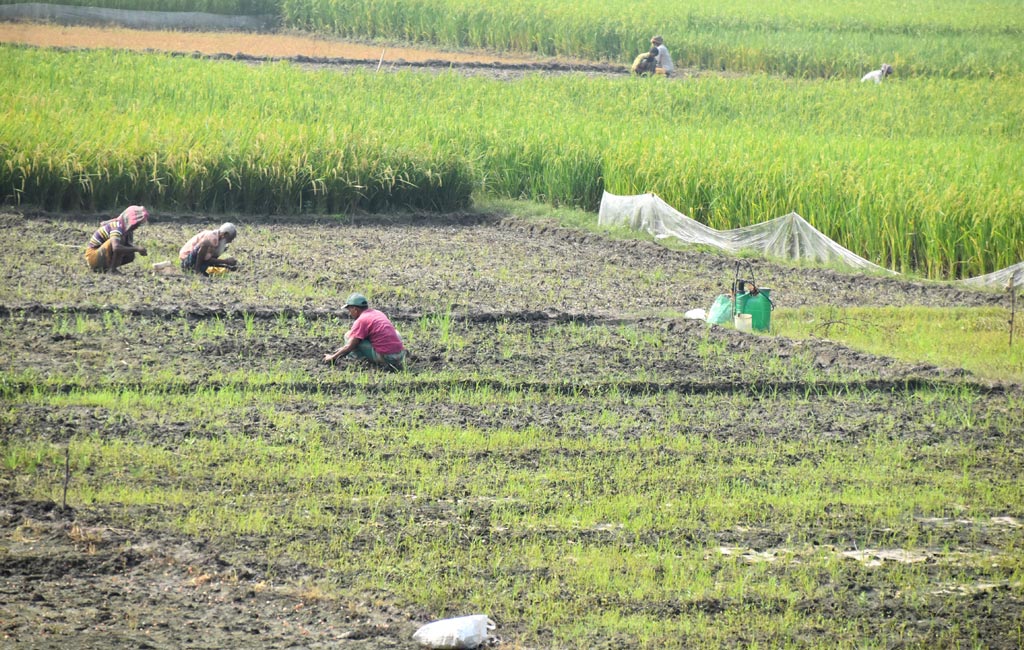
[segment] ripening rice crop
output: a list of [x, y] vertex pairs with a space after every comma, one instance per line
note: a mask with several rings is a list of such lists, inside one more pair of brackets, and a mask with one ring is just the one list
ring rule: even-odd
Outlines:
[[471, 174], [463, 161], [426, 145], [388, 137], [387, 133], [362, 126], [361, 120], [342, 111], [338, 120], [317, 103], [307, 80], [299, 93], [287, 91], [292, 78], [302, 83], [302, 76], [284, 66], [269, 66], [252, 75], [235, 66], [221, 68], [158, 57], [109, 54], [63, 57], [41, 52], [9, 50], [13, 57], [5, 58], [6, 116], [0, 128], [0, 155], [5, 199], [35, 203], [48, 208], [104, 208], [131, 201], [209, 210], [238, 210], [275, 213], [306, 211], [340, 212], [356, 208], [375, 210], [397, 207], [452, 209], [468, 204], [471, 188]]
[[920, 0], [899, 3], [780, 0], [770, 3], [753, 0], [727, 0], [710, 4], [689, 0], [661, 4], [656, 8], [629, 0], [511, 0], [497, 4], [468, 0], [67, 0], [64, 4], [169, 12], [196, 11], [223, 14], [274, 16], [283, 27], [351, 38], [411, 42], [456, 48], [466, 47], [574, 58], [628, 62], [647, 47], [649, 37], [656, 33], [664, 36], [677, 65], [704, 69], [769, 73], [803, 77], [858, 77], [886, 61], [904, 76], [964, 77], [1018, 75], [1024, 72], [1024, 12], [1018, 0], [985, 0], [967, 3], [956, 0]]
[[604, 190], [620, 194], [655, 192], [682, 211], [720, 230], [750, 224], [796, 211], [829, 236], [866, 258], [899, 270], [917, 269], [932, 277], [974, 276], [1024, 259], [1024, 171], [1018, 163], [1024, 137], [1024, 85], [1007, 80], [915, 80], [881, 86], [845, 81], [797, 81], [756, 76], [740, 79], [704, 78], [670, 85], [653, 80], [531, 76], [512, 83], [450, 74], [305, 72], [285, 64], [259, 66], [123, 53], [60, 53], [4, 47], [0, 61], [0, 195], [4, 200], [60, 208], [111, 208], [130, 202], [190, 209], [337, 213], [356, 208], [376, 210], [405, 206], [441, 210], [459, 209], [478, 193], [596, 209]]
[[708, 4], [689, 0], [651, 5], [623, 0], [511, 0], [497, 4], [472, 0], [282, 0], [283, 23], [294, 28], [358, 38], [375, 38], [428, 43], [451, 47], [469, 47], [626, 62], [645, 49], [651, 34], [663, 34], [677, 64], [707, 69], [779, 73], [802, 77], [859, 76], [887, 60], [903, 75], [955, 77], [997, 74], [1020, 74], [1024, 69], [1024, 12], [1017, 0], [988, 0], [966, 3], [955, 0], [912, 1], [897, 4], [792, 0], [767, 3], [756, 0], [727, 0]]

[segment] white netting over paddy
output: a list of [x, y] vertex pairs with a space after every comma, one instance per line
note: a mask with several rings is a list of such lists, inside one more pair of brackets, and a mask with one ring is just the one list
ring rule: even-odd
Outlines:
[[992, 273], [962, 280], [966, 284], [981, 287], [1006, 287], [1012, 278], [1013, 286], [1019, 287], [1024, 286], [1024, 262], [1022, 262]]
[[[599, 224], [624, 227], [645, 232], [659, 239], [673, 237], [684, 243], [710, 246], [732, 253], [751, 251], [770, 257], [843, 265], [853, 269], [881, 271], [895, 273], [863, 258], [843, 247], [823, 234], [795, 212], [761, 223], [725, 231], [718, 231], [702, 224], [678, 211], [654, 194], [622, 196], [604, 192], [599, 212]], [[1002, 288], [1012, 276], [1017, 287], [1024, 283], [1024, 262], [990, 274], [962, 280], [972, 286]]]

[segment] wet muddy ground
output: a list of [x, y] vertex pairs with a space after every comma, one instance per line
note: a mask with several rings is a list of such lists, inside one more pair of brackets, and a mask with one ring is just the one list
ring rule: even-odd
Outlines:
[[[1021, 387], [978, 381], [963, 370], [901, 363], [820, 340], [801, 342], [742, 333], [681, 318], [686, 309], [708, 306], [736, 274], [736, 260], [711, 253], [671, 251], [651, 242], [617, 241], [547, 223], [492, 215], [361, 217], [342, 222], [313, 217], [278, 223], [251, 215], [232, 215], [241, 233], [229, 250], [242, 262], [240, 272], [210, 279], [152, 271], [151, 263], [176, 259], [177, 247], [197, 230], [217, 225], [213, 216], [158, 214], [137, 235], [150, 252], [115, 277], [91, 274], [80, 251], [101, 215], [47, 215], [6, 211], [0, 220], [8, 232], [28, 226], [33, 237], [12, 249], [0, 274], [4, 386], [3, 440], [40, 439], [59, 445], [91, 435], [183, 451], [192, 440], [239, 434], [257, 441], [285, 442], [295, 434], [278, 424], [282, 412], [332, 431], [356, 424], [385, 431], [434, 426], [486, 431], [538, 429], [551, 439], [569, 441], [594, 435], [630, 441], [675, 428], [714, 441], [740, 445], [763, 439], [856, 444], [881, 434], [917, 445], [968, 444], [993, 451], [986, 471], [997, 477], [1020, 474], [1021, 431], [1010, 437], [996, 425], [1021, 399]], [[273, 536], [187, 536], [177, 528], [181, 515], [172, 505], [87, 505], [39, 495], [37, 482], [4, 466], [0, 475], [0, 646], [34, 648], [348, 648], [413, 647], [411, 632], [437, 614], [386, 593], [348, 592], [344, 568], [314, 563], [283, 551]], [[846, 618], [870, 633], [900, 628], [908, 647], [926, 643], [956, 623], [994, 649], [1017, 647], [1024, 602], [1009, 573], [993, 575], [971, 564], [955, 585], [937, 583], [930, 596], [905, 600], [877, 573], [831, 587], [833, 596], [799, 604], [803, 611]], [[755, 526], [702, 532], [723, 554], [746, 553], [753, 559], [793, 553], [787, 541], [796, 536], [865, 564], [891, 557], [892, 550], [856, 548], [852, 540], [869, 538], [899, 550], [926, 532], [931, 543], [909, 559], [939, 569], [941, 558], [1019, 547], [1020, 512], [994, 513], [990, 522], [921, 518], [901, 530], [877, 531], [857, 520], [812, 531]], [[993, 305], [1003, 297], [946, 284], [798, 269], [752, 259], [742, 270], [770, 289], [777, 305]], [[411, 369], [399, 378], [320, 363], [348, 326], [341, 305], [351, 291], [361, 291], [394, 320], [414, 355]], [[198, 425], [181, 409], [146, 411], [33, 399], [91, 392], [154, 392], [170, 402], [202, 389], [239, 388], [273, 396], [275, 417], [248, 403], [233, 408], [229, 421]], [[397, 543], [408, 520], [452, 527], [469, 542], [485, 533], [494, 543], [523, 531], [479, 530], [453, 505], [412, 501], [394, 504], [383, 529], [356, 534], [354, 546]], [[590, 602], [588, 606], [676, 617], [695, 607], [714, 617], [738, 605], [734, 602], [631, 602]], [[548, 541], [621, 545], [621, 530], [550, 530]], [[925, 394], [968, 396], [973, 420], [939, 419]], [[499, 623], [500, 646], [520, 647], [525, 627], [509, 612], [489, 612]], [[501, 450], [489, 458], [518, 468], [545, 465], [547, 457]], [[593, 637], [579, 640], [590, 648], [634, 645], [629, 639]], [[476, 405], [452, 396], [474, 391], [504, 397]], [[407, 493], [401, 478], [383, 476], [393, 494]], [[290, 543], [313, 543], [314, 533], [299, 531]], [[149, 477], [154, 489], [172, 485], [171, 477]], [[409, 453], [397, 441], [380, 456]], [[526, 647], [549, 647], [541, 633]]]

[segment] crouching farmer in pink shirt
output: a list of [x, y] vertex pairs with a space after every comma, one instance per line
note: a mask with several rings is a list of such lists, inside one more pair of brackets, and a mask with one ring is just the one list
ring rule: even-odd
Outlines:
[[215, 230], [204, 230], [193, 236], [179, 251], [179, 256], [182, 271], [197, 273], [201, 275], [205, 274], [209, 268], [221, 267], [231, 271], [237, 270], [237, 261], [232, 257], [221, 257], [227, 247], [237, 236], [236, 226], [231, 223], [225, 223]]
[[345, 344], [332, 353], [326, 354], [323, 359], [325, 363], [331, 363], [342, 357], [365, 360], [391, 370], [403, 370], [406, 364], [406, 354], [401, 337], [391, 322], [385, 314], [369, 307], [367, 297], [354, 292], [345, 303], [349, 315], [356, 320], [344, 337]]

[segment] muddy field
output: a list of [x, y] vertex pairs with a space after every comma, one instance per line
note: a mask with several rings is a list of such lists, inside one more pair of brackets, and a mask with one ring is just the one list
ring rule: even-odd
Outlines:
[[[234, 387], [275, 395], [274, 410], [334, 431], [354, 424], [386, 433], [405, 423], [486, 431], [535, 428], [566, 444], [607, 427], [587, 415], [612, 407], [622, 423], [606, 435], [637, 440], [674, 426], [667, 403], [690, 404], [685, 432], [734, 446], [762, 439], [857, 444], [882, 431], [918, 447], [952, 442], [1005, 451], [983, 471], [996, 478], [1020, 474], [1021, 431], [1012, 440], [990, 424], [1021, 401], [1020, 387], [979, 382], [961, 370], [910, 365], [857, 352], [824, 340], [801, 342], [745, 334], [681, 318], [686, 309], [707, 306], [734, 274], [735, 261], [715, 254], [670, 251], [652, 243], [611, 240], [545, 223], [495, 216], [361, 218], [341, 223], [312, 218], [277, 224], [250, 215], [235, 215], [241, 234], [231, 250], [243, 264], [239, 273], [207, 280], [150, 270], [150, 263], [173, 259], [181, 241], [212, 222], [197, 215], [156, 215], [138, 236], [151, 253], [116, 277], [88, 273], [80, 252], [99, 215], [39, 215], [6, 211], [0, 221], [9, 232], [29, 227], [32, 242], [17, 246], [0, 273], [0, 309], [4, 322], [4, 441], [40, 438], [56, 446], [94, 436], [186, 454], [190, 443], [232, 434], [285, 445], [293, 434], [251, 402], [237, 407], [228, 421], [196, 423], [184, 408], [123, 411], [116, 406], [60, 405], [60, 395], [151, 391], [171, 402], [198, 390]], [[63, 468], [52, 462], [30, 473], [0, 468], [0, 637], [5, 647], [44, 648], [409, 648], [415, 628], [441, 614], [391, 592], [350, 588], [358, 569], [310, 559], [288, 549], [317, 543], [317, 533], [300, 529], [284, 542], [273, 534], [237, 536], [180, 533], [181, 512], [172, 503], [79, 503], [81, 486], [105, 480], [76, 467], [66, 509], [61, 506]], [[800, 611], [844, 618], [869, 635], [900, 631], [891, 647], [914, 647], [938, 638], [954, 624], [964, 628], [962, 640], [996, 648], [1019, 648], [1024, 601], [1009, 572], [965, 564], [954, 584], [946, 584], [945, 560], [959, 554], [976, 558], [1019, 546], [1022, 512], [994, 513], [989, 522], [921, 517], [904, 529], [877, 531], [856, 520], [815, 530], [754, 526], [700, 531], [724, 553], [779, 554], [794, 535], [879, 570], [854, 570], [822, 598], [799, 603]], [[780, 305], [988, 305], [1002, 297], [947, 285], [787, 268], [754, 260], [749, 269]], [[414, 361], [402, 378], [320, 363], [347, 325], [340, 307], [346, 294], [365, 291], [406, 336]], [[382, 527], [353, 535], [352, 549], [399, 543], [407, 520], [452, 528], [466, 546], [481, 538], [498, 545], [521, 533], [467, 522], [456, 505], [413, 500], [392, 505]], [[586, 594], [565, 594], [586, 606], [674, 617], [697, 611], [724, 617], [733, 607], [779, 608], [781, 603], [588, 601]], [[486, 612], [498, 623], [496, 645], [509, 648], [560, 645], [510, 610]], [[895, 592], [886, 574], [903, 561], [937, 573], [935, 588], [912, 599]], [[938, 422], [924, 393], [968, 395], [976, 423]], [[621, 531], [550, 529], [547, 541], [618, 546]], [[468, 404], [449, 396], [468, 390], [532, 396], [520, 403]], [[544, 467], [545, 456], [496, 451], [496, 459], [512, 467]], [[134, 468], [123, 479], [157, 490], [174, 486], [175, 477], [160, 473], [137, 479]], [[613, 648], [637, 642], [595, 634], [571, 645]], [[856, 539], [876, 539], [904, 554], [856, 547]], [[411, 453], [399, 443], [382, 442], [381, 459]], [[224, 486], [201, 473], [194, 490], [216, 492]], [[379, 476], [396, 496], [409, 491], [399, 477]], [[657, 343], [626, 343], [631, 332]], [[355, 504], [338, 519], [364, 515]], [[743, 407], [747, 395], [760, 395], [755, 408]], [[917, 548], [912, 540], [927, 533], [929, 544]], [[680, 531], [674, 542], [685, 546], [690, 532]]]

